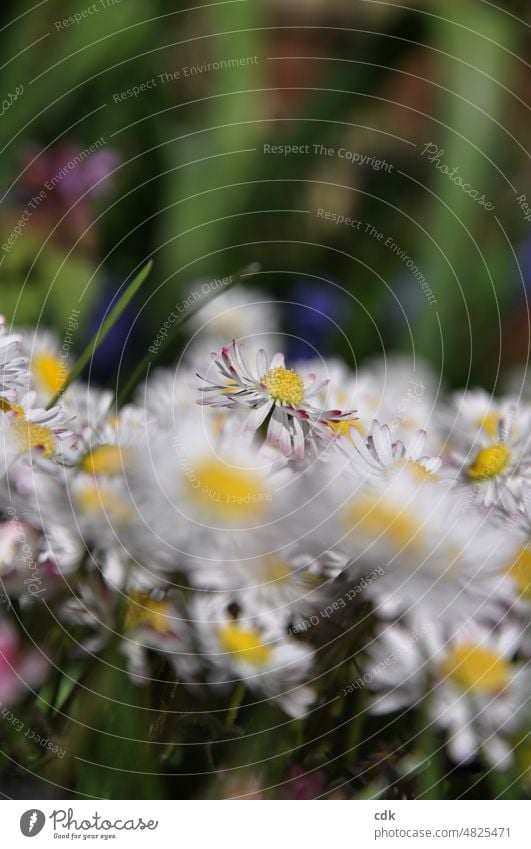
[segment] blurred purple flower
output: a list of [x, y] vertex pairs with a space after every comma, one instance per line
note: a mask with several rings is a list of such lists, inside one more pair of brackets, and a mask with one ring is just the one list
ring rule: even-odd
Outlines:
[[286, 310], [291, 336], [288, 346], [288, 358], [295, 360], [311, 359], [319, 355], [325, 355], [330, 352], [331, 341], [337, 334], [336, 322], [340, 322], [349, 308], [343, 295], [332, 283], [321, 283], [307, 278], [296, 283], [288, 297], [293, 303], [287, 304]]

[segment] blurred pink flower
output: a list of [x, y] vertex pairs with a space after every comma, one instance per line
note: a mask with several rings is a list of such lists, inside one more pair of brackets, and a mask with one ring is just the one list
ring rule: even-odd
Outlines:
[[310, 772], [306, 772], [299, 766], [293, 766], [289, 774], [289, 781], [287, 793], [288, 798], [292, 800], [310, 800], [318, 798], [323, 793], [325, 785], [325, 775], [321, 770], [317, 770]]
[[48, 665], [47, 661], [37, 649], [25, 651], [21, 648], [18, 636], [12, 625], [5, 620], [0, 620], [0, 703], [4, 706], [10, 705], [22, 698], [27, 690], [31, 690], [42, 681]]

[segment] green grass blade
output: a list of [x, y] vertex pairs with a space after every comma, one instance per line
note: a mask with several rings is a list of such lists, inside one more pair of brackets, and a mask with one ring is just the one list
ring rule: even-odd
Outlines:
[[146, 354], [135, 369], [123, 388], [117, 394], [116, 403], [119, 407], [129, 396], [136, 387], [142, 377], [149, 367], [152, 357], [158, 357], [168, 346], [182, 326], [204, 307], [217, 297], [222, 291], [225, 292], [241, 281], [257, 274], [261, 267], [256, 263], [251, 264], [232, 275], [229, 283], [224, 286], [223, 290], [215, 290], [211, 296], [195, 305], [188, 311], [180, 316], [173, 325], [172, 333], [168, 335], [155, 354], [149, 351]]
[[103, 342], [122, 314], [148, 277], [153, 266], [153, 260], [150, 260], [134, 278], [80, 356], [67, 378], [64, 384], [48, 404], [47, 410], [56, 405], [70, 385], [79, 377], [85, 367], [90, 361], [97, 349]]

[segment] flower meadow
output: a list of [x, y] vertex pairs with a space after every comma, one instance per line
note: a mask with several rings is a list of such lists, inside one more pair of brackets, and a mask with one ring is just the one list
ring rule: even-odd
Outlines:
[[82, 376], [52, 331], [0, 323], [0, 705], [4, 779], [14, 786], [37, 787], [40, 795], [125, 798], [408, 798], [521, 797], [529, 792], [531, 541], [531, 404], [518, 393], [494, 396], [480, 388], [448, 392], [426, 362], [395, 355], [360, 363], [321, 356], [289, 361], [276, 305], [252, 286], [224, 292], [194, 314], [181, 357], [171, 366], [149, 369], [125, 404]]

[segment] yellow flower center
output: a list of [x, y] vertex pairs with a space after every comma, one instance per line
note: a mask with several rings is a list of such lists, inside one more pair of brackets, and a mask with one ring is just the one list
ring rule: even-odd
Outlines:
[[327, 424], [331, 427], [338, 436], [342, 437], [346, 437], [351, 440], [350, 430], [353, 426], [362, 436], [365, 434], [365, 430], [359, 420], [335, 421], [327, 420]]
[[53, 431], [46, 427], [31, 422], [25, 419], [24, 409], [18, 405], [12, 405], [2, 399], [0, 402], [0, 411], [6, 413], [14, 411], [17, 415], [12, 424], [13, 433], [19, 450], [24, 453], [37, 449], [42, 450], [44, 456], [48, 459], [52, 458], [55, 452], [56, 440]]
[[304, 398], [304, 382], [301, 376], [292, 370], [289, 370], [281, 366], [276, 368], [271, 369], [262, 377], [260, 382], [264, 385], [270, 397], [275, 401], [295, 407], [299, 407], [302, 403]]
[[421, 529], [414, 517], [404, 506], [382, 501], [374, 501], [369, 498], [364, 498], [354, 502], [346, 509], [344, 517], [346, 526], [349, 532], [362, 532], [371, 537], [380, 537], [386, 539], [397, 549], [403, 549], [418, 545], [421, 541]]
[[421, 483], [429, 479], [435, 479], [436, 477], [427, 469], [418, 462], [408, 459], [404, 459], [395, 464], [395, 468], [406, 468], [410, 471], [417, 482]]
[[129, 453], [127, 448], [123, 449], [116, 445], [105, 444], [97, 447], [83, 458], [80, 464], [80, 468], [86, 472], [98, 476], [102, 475], [111, 477], [119, 475], [123, 472], [124, 465]]
[[476, 421], [477, 426], [488, 434], [487, 435], [493, 439], [495, 439], [498, 434], [498, 428], [499, 416], [497, 413], [491, 412], [482, 417], [480, 416]]
[[15, 431], [16, 439], [20, 451], [25, 452], [29, 452], [36, 449], [42, 450], [44, 457], [48, 459], [53, 458], [55, 451], [55, 435], [50, 429], [30, 422], [24, 419], [17, 419], [13, 426]]
[[521, 596], [527, 601], [531, 601], [531, 546], [523, 546], [520, 550], [514, 561], [509, 568], [509, 573], [514, 580]]
[[266, 573], [270, 581], [281, 582], [288, 581], [292, 575], [293, 571], [288, 562], [280, 558], [272, 556], [265, 559]]
[[472, 691], [477, 694], [499, 693], [510, 681], [510, 664], [494, 651], [472, 644], [463, 644], [450, 650], [441, 667], [442, 674], [449, 677], [463, 689]]
[[260, 635], [258, 631], [241, 627], [236, 623], [230, 623], [219, 629], [218, 634], [220, 643], [227, 652], [239, 655], [237, 659], [259, 666], [267, 665], [272, 653], [272, 649], [263, 643]]
[[162, 634], [167, 634], [171, 633], [170, 621], [170, 605], [165, 602], [152, 599], [146, 594], [138, 592], [130, 595], [127, 600], [124, 621], [124, 630], [130, 631], [140, 627], [150, 627]]
[[100, 513], [105, 513], [110, 521], [125, 522], [131, 518], [131, 510], [129, 505], [124, 501], [113, 491], [101, 486], [89, 486], [82, 489], [77, 495], [77, 500], [80, 507], [83, 511], [89, 515], [96, 515]]
[[42, 352], [35, 354], [32, 360], [32, 370], [37, 381], [42, 387], [52, 395], [55, 395], [62, 387], [69, 373], [59, 358], [49, 353]]
[[255, 516], [262, 512], [265, 504], [271, 497], [269, 493], [264, 490], [261, 476], [251, 471], [236, 468], [218, 459], [213, 459], [200, 464], [188, 474], [188, 480], [190, 495], [202, 506], [226, 516]]
[[468, 470], [469, 477], [475, 480], [481, 480], [490, 479], [497, 476], [505, 467], [510, 459], [510, 452], [507, 446], [502, 443], [498, 443], [490, 447], [481, 449], [478, 453], [474, 461], [471, 465]]

